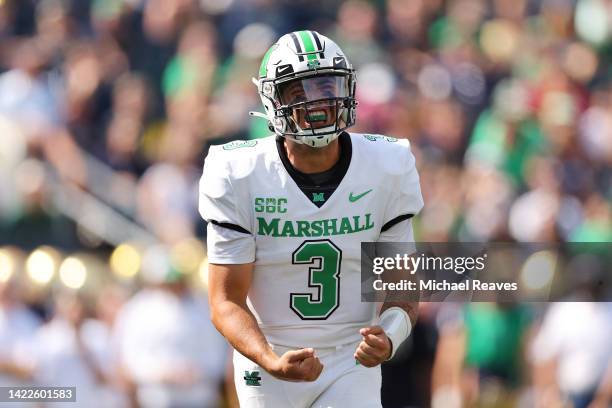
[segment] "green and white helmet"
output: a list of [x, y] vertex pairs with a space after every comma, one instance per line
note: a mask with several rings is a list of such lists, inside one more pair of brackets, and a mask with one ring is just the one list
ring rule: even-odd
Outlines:
[[328, 38], [313, 31], [298, 31], [283, 35], [264, 55], [259, 72], [259, 79], [254, 79], [266, 113], [251, 112], [252, 115], [263, 117], [269, 121], [269, 127], [276, 134], [313, 147], [323, 147], [338, 137], [341, 132], [355, 123], [356, 110], [354, 69], [338, 45]]

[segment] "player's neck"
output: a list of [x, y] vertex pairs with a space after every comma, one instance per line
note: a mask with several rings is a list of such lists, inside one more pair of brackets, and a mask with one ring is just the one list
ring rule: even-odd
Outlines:
[[293, 141], [285, 139], [284, 145], [287, 156], [292, 166], [297, 170], [306, 174], [320, 173], [331, 169], [340, 159], [340, 145], [338, 139], [333, 140], [330, 144], [324, 147], [317, 148], [297, 143]]

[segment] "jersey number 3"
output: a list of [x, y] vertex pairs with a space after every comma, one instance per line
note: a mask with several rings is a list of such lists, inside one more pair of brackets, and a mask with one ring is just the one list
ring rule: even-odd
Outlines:
[[342, 251], [329, 240], [311, 240], [303, 242], [292, 254], [292, 264], [309, 264], [308, 287], [316, 289], [316, 293], [290, 293], [290, 308], [301, 318], [305, 320], [325, 320], [339, 307], [340, 283], [340, 270]]

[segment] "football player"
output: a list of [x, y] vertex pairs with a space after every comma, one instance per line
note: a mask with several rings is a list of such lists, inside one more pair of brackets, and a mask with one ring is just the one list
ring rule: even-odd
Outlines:
[[255, 81], [266, 113], [251, 113], [266, 118], [275, 136], [256, 140], [240, 141], [212, 147], [206, 159], [200, 186], [200, 213], [208, 223], [209, 296], [213, 323], [234, 347], [235, 382], [241, 407], [380, 407], [381, 363], [391, 358], [400, 345], [409, 335], [416, 316], [416, 304], [383, 303], [379, 317], [376, 304], [361, 302], [360, 245], [362, 241], [413, 241], [411, 219], [423, 205], [415, 162], [408, 141], [383, 136], [351, 133], [345, 131], [355, 123], [355, 72], [347, 57], [333, 41], [314, 31], [299, 31], [284, 35], [265, 54]]

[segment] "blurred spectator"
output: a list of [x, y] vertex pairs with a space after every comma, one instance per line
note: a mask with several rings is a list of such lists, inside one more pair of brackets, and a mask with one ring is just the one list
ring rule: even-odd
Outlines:
[[196, 219], [194, 215], [196, 206], [194, 188], [195, 182], [199, 176], [198, 172], [186, 163], [157, 163], [149, 168], [142, 177], [138, 186], [137, 195], [140, 220], [155, 232], [160, 239], [169, 244], [176, 243], [180, 240], [194, 235]]
[[152, 257], [153, 263], [145, 273], [148, 286], [136, 293], [121, 310], [115, 333], [121, 363], [127, 376], [135, 385], [137, 402], [143, 407], [218, 407], [225, 373], [228, 353], [226, 344], [209, 319], [208, 305], [205, 298], [192, 294], [180, 273], [170, 268], [162, 253]]
[[30, 38], [23, 40], [15, 47], [11, 57], [10, 69], [0, 75], [0, 114], [6, 115], [16, 121], [29, 141], [47, 136], [62, 124], [60, 111], [62, 105], [58, 80], [44, 70], [48, 60], [48, 56], [41, 46], [40, 42], [35, 39]]
[[513, 304], [476, 303], [465, 306], [461, 311], [457, 305], [449, 304], [444, 305], [438, 317], [439, 337], [432, 377], [433, 386], [431, 406], [436, 407], [456, 407], [477, 405], [483, 407], [517, 406], [521, 398], [521, 385], [524, 381], [523, 367], [525, 359], [524, 354], [531, 318], [531, 312], [526, 306]]
[[141, 139], [146, 123], [151, 94], [148, 84], [144, 78], [137, 74], [126, 73], [118, 78], [114, 85], [113, 92], [112, 112], [106, 130], [106, 134], [103, 139], [94, 141], [105, 146], [96, 146], [96, 153], [112, 168], [133, 179], [141, 174], [146, 165], [141, 149]]
[[[108, 333], [102, 322], [87, 318], [86, 304], [79, 293], [64, 292], [55, 296], [55, 312], [51, 320], [39, 330], [32, 345], [34, 377], [37, 384], [70, 387], [76, 387], [78, 403], [91, 407], [127, 407], [127, 399], [117, 388], [115, 382], [116, 375]], [[75, 403], [65, 403], [61, 406], [71, 406]]]
[[0, 280], [0, 386], [21, 386], [30, 385], [34, 373], [31, 367], [31, 341], [41, 323], [38, 317], [25, 306], [20, 299], [21, 293], [17, 276], [11, 276], [7, 281]]
[[530, 358], [533, 363], [536, 401], [537, 407], [547, 407], [570, 402], [574, 408], [587, 408], [594, 399], [601, 386], [610, 386], [604, 383], [605, 374], [612, 360], [612, 305], [608, 303], [588, 303], [558, 303], [551, 305], [533, 342], [530, 352]]

